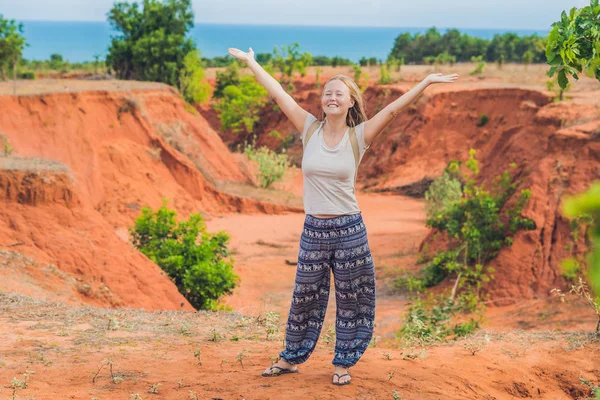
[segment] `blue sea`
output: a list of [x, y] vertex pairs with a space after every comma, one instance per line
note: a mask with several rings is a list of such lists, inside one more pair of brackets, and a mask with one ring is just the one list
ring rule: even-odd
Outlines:
[[[204, 57], [226, 56], [228, 47], [236, 47], [246, 51], [251, 46], [255, 53], [271, 53], [275, 46], [289, 45], [296, 42], [300, 45], [299, 50], [309, 52], [314, 56], [321, 55], [330, 57], [339, 56], [357, 62], [361, 57], [385, 59], [392, 48], [396, 37], [402, 33], [423, 33], [430, 27], [418, 28], [386, 27], [337, 27], [315, 26], [251, 25], [210, 24], [197, 22], [190, 34]], [[54, 53], [61, 54], [66, 61], [74, 62], [93, 61], [96, 54], [105, 59], [112, 35], [116, 35], [107, 22], [85, 22], [23, 21], [25, 36], [29, 45], [24, 51], [24, 57], [29, 60], [35, 59], [44, 60]], [[537, 34], [545, 38], [549, 31], [523, 30], [476, 29], [462, 29], [458, 27], [459, 31], [475, 37], [490, 39], [496, 34], [511, 32], [521, 35]], [[437, 28], [442, 34], [449, 28]]]

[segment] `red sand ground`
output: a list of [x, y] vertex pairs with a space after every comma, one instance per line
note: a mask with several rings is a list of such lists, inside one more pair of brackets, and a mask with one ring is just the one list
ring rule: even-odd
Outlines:
[[[548, 104], [540, 86], [539, 71], [532, 69], [529, 77], [512, 76], [512, 66], [502, 75], [491, 74], [485, 79], [468, 78], [451, 88], [435, 88], [394, 122], [365, 158], [359, 180], [366, 190], [391, 189], [438, 174], [450, 158], [464, 158], [469, 147], [478, 148], [484, 183], [513, 161], [520, 165], [517, 174], [533, 192], [525, 214], [536, 221], [537, 230], [518, 235], [512, 248], [504, 251], [496, 262], [496, 280], [488, 287], [497, 304], [512, 304], [488, 309], [483, 331], [465, 341], [428, 347], [424, 358], [404, 360], [393, 335], [401, 325], [408, 300], [391, 285], [402, 269], [416, 270], [417, 250], [427, 235], [422, 201], [390, 194], [362, 193], [359, 198], [375, 260], [378, 283], [376, 341], [352, 372], [353, 384], [342, 388], [331, 386], [333, 298], [331, 302], [320, 346], [300, 374], [266, 379], [259, 374], [280, 351], [295, 271], [294, 264], [303, 217], [294, 206], [301, 191], [301, 175], [293, 170], [275, 191], [258, 191], [247, 184], [256, 179], [242, 157], [232, 155], [217, 135], [216, 116], [203, 108], [203, 118], [192, 114], [170, 89], [115, 82], [98, 84], [90, 91], [79, 81], [47, 81], [20, 85], [27, 96], [1, 96], [0, 131], [18, 156], [0, 158], [0, 290], [68, 304], [47, 303], [12, 294], [0, 294], [0, 398], [12, 398], [11, 380], [31, 371], [27, 387], [15, 389], [16, 398], [47, 399], [124, 399], [128, 398], [221, 399], [381, 399], [398, 397], [404, 399], [580, 399], [592, 395], [580, 377], [596, 385], [600, 383], [599, 339], [592, 332], [596, 321], [592, 312], [577, 300], [563, 306], [548, 297], [549, 288], [565, 285], [557, 268], [560, 258], [587, 250], [583, 241], [565, 251], [570, 231], [558, 208], [562, 197], [585, 188], [599, 174], [598, 85], [588, 82], [572, 91], [573, 101], [559, 105]], [[161, 271], [127, 244], [127, 230], [143, 205], [158, 207], [165, 196], [182, 216], [202, 210], [210, 230], [227, 230], [242, 284], [223, 302], [235, 312], [143, 311], [124, 308], [190, 309]], [[414, 81], [408, 73], [404, 82], [366, 91], [371, 113], [407, 89]], [[317, 95], [308, 77], [296, 83], [298, 101], [315, 113]], [[293, 132], [279, 113], [263, 115], [264, 131]], [[474, 126], [480, 112], [489, 113], [491, 121], [483, 129]], [[264, 321], [268, 312], [279, 313], [279, 320]], [[230, 132], [221, 134], [228, 145], [236, 139]], [[112, 359], [115, 379], [111, 379], [107, 359]], [[10, 93], [11, 86], [0, 84], [0, 93]], [[148, 393], [150, 386], [159, 383], [158, 394]], [[114, 308], [79, 307], [84, 304]]]

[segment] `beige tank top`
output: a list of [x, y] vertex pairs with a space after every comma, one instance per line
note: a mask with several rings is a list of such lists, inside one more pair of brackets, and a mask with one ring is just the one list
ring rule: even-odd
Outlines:
[[[338, 215], [355, 214], [360, 212], [355, 193], [355, 183], [356, 163], [349, 136], [348, 128], [341, 140], [334, 148], [330, 148], [324, 141], [322, 132], [323, 122], [310, 138], [308, 144], [304, 142], [309, 126], [318, 119], [309, 113], [305, 121], [301, 139], [305, 148], [302, 161], [302, 170], [304, 179], [303, 190], [303, 200], [305, 213], [313, 215]], [[365, 144], [364, 133], [364, 122], [355, 127], [359, 151], [359, 163], [368, 148]]]

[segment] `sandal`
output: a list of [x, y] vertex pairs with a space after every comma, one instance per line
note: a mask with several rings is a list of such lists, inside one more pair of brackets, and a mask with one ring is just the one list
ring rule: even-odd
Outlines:
[[338, 382], [334, 382], [332, 381], [333, 384], [338, 386], [342, 386], [350, 384], [351, 380], [341, 383], [339, 381], [342, 377], [347, 376], [351, 377], [349, 373], [340, 374], [336, 373], [333, 374], [334, 378], [336, 375], [338, 378]]
[[[262, 375], [264, 377], [273, 377], [283, 375], [283, 374], [298, 373], [298, 369], [297, 368], [292, 370], [292, 369], [283, 368], [275, 365], [274, 365], [270, 367], [269, 368], [270, 373], [263, 372]], [[279, 371], [273, 371], [273, 369], [277, 369]]]

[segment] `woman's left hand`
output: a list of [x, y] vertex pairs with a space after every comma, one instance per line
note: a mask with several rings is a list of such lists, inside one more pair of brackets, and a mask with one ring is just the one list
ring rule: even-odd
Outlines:
[[429, 84], [438, 83], [451, 83], [457, 80], [458, 78], [458, 74], [442, 75], [442, 73], [435, 73], [427, 76], [425, 79]]

